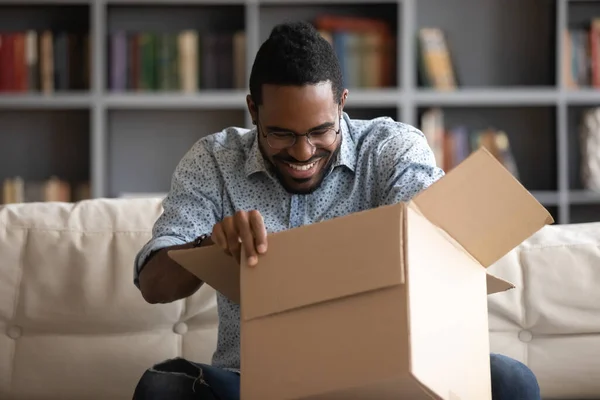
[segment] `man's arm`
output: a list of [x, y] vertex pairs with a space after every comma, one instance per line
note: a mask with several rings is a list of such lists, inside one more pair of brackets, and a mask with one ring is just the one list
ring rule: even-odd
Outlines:
[[[202, 234], [210, 234], [214, 225], [221, 219], [221, 181], [211, 155], [205, 148], [205, 142], [201, 140], [192, 147], [177, 166], [172, 178], [171, 189], [163, 203], [163, 212], [153, 227], [152, 238], [140, 251], [136, 258], [134, 268], [134, 284], [139, 288], [144, 299], [150, 303], [167, 303], [190, 296], [201, 287], [201, 281], [170, 258], [166, 252], [171, 249], [191, 248], [194, 240]], [[202, 245], [211, 245], [212, 241], [208, 238], [203, 241]]]
[[388, 137], [381, 145], [378, 156], [377, 169], [377, 175], [379, 187], [379, 195], [380, 205], [386, 205], [409, 201], [417, 194], [439, 179], [444, 175], [444, 171], [436, 165], [434, 154], [422, 132], [415, 128], [407, 125], [399, 124], [399, 132]]
[[[161, 303], [169, 303], [192, 295], [199, 289], [203, 282], [194, 275], [178, 264], [168, 256], [167, 252], [170, 250], [192, 248], [193, 243], [188, 243], [181, 245], [175, 245], [155, 251], [149, 257], [142, 269], [139, 275], [139, 285], [142, 295], [147, 302], [152, 304]], [[208, 238], [202, 241], [201, 246], [212, 245], [212, 239]]]

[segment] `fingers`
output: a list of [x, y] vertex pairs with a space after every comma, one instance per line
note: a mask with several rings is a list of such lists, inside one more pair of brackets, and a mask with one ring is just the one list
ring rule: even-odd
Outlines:
[[249, 216], [247, 212], [243, 211], [239, 211], [234, 216], [236, 228], [242, 243], [245, 253], [247, 260], [248, 265], [252, 266], [256, 265], [258, 261], [256, 249], [254, 243], [254, 236], [250, 225]]
[[213, 227], [212, 236], [213, 241], [227, 253], [234, 256], [239, 263], [242, 245], [247, 259], [248, 266], [255, 266], [258, 262], [258, 254], [264, 254], [267, 249], [267, 234], [262, 215], [258, 211], [254, 210], [249, 212], [243, 211], [239, 211], [233, 216], [227, 217]]
[[262, 215], [258, 211], [254, 210], [249, 213], [249, 218], [250, 224], [253, 234], [255, 247], [259, 254], [263, 254], [267, 251], [267, 234]]
[[235, 224], [233, 218], [228, 217], [213, 227], [213, 231], [218, 235], [218, 239], [220, 243], [221, 248], [228, 254], [233, 256], [238, 263], [240, 260], [240, 241]]
[[225, 233], [223, 229], [223, 225], [222, 223], [218, 223], [214, 225], [211, 235], [211, 238], [213, 242], [223, 249], [226, 253], [231, 254], [229, 251], [228, 247], [227, 240]]

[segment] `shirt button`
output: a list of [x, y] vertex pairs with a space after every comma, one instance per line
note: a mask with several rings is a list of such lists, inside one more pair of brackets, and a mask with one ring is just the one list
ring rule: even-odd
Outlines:
[[180, 334], [178, 335], [183, 335], [188, 332], [188, 327], [186, 323], [184, 322], [180, 322], [176, 324], [175, 324], [173, 329], [175, 333]]
[[533, 335], [530, 331], [526, 330], [521, 330], [518, 335], [519, 339], [523, 342], [529, 342], [533, 339]]
[[14, 325], [15, 326], [10, 326], [7, 330], [7, 335], [12, 339], [18, 339], [22, 334], [22, 328], [18, 326]]

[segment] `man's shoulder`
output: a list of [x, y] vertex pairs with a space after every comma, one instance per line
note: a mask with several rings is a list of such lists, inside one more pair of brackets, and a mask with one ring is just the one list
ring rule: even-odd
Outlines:
[[419, 129], [411, 125], [397, 121], [387, 116], [382, 116], [369, 119], [347, 119], [351, 134], [359, 152], [367, 152], [380, 150], [384, 147], [390, 144], [396, 147], [409, 147], [417, 141], [424, 140], [425, 136]]
[[220, 131], [206, 135], [194, 142], [184, 158], [192, 160], [200, 160], [205, 163], [210, 161], [215, 162], [229, 162], [236, 158], [245, 157], [251, 149], [255, 134], [253, 130], [237, 127], [227, 127]]
[[247, 150], [251, 147], [254, 136], [254, 130], [232, 126], [219, 131], [203, 136], [194, 143], [193, 147], [201, 148], [209, 153], [214, 154], [221, 152], [243, 152]]

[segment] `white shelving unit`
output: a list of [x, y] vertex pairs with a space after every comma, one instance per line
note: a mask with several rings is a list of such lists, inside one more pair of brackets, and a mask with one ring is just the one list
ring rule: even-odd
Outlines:
[[[0, 0], [0, 31], [52, 28], [81, 24], [82, 14], [92, 39], [91, 89], [85, 93], [26, 94], [0, 93], [0, 161], [0, 178], [19, 173], [33, 178], [52, 173], [46, 169], [60, 166], [69, 178], [89, 177], [93, 197], [111, 197], [126, 193], [150, 193], [167, 191], [173, 169], [186, 150], [200, 137], [230, 125], [251, 127], [246, 107], [246, 90], [202, 90], [194, 94], [170, 93], [113, 93], [107, 89], [108, 73], [107, 62], [108, 34], [115, 29], [184, 28], [218, 19], [233, 29], [244, 29], [246, 36], [246, 73], [250, 71], [254, 55], [272, 27], [287, 18], [312, 18], [320, 13], [381, 16], [397, 28], [396, 87], [380, 89], [351, 89], [346, 111], [357, 119], [385, 115], [419, 127], [419, 113], [430, 107], [442, 107], [450, 123], [464, 123], [472, 129], [491, 124], [509, 134], [524, 185], [552, 211], [558, 223], [600, 220], [600, 195], [583, 191], [578, 180], [577, 122], [583, 108], [600, 105], [600, 90], [587, 89], [568, 91], [563, 81], [561, 60], [564, 49], [560, 33], [586, 15], [588, 19], [600, 14], [600, 2], [557, 0], [526, 2], [499, 0], [454, 0], [450, 2], [435, 0], [380, 0], [376, 2], [339, 0]], [[453, 92], [440, 92], [421, 87], [417, 78], [416, 31], [423, 26], [437, 26], [447, 32], [460, 88]], [[54, 159], [48, 162], [33, 163], [13, 149], [32, 146], [32, 157]], [[41, 118], [50, 124], [55, 113], [72, 117], [75, 123], [69, 124], [69, 117], [62, 118], [60, 129], [35, 122]], [[36, 136], [46, 131], [50, 148], [35, 149]], [[51, 145], [54, 139], [60, 137], [63, 143]], [[81, 121], [87, 121], [87, 129], [82, 129]]]

